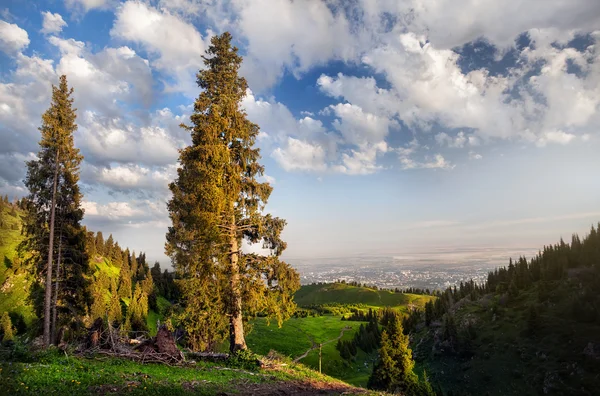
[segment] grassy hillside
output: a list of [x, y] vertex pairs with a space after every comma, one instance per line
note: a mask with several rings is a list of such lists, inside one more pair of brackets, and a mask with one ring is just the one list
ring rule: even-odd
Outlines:
[[3, 296], [0, 299], [0, 312], [18, 313], [22, 316], [28, 326], [34, 318], [33, 308], [28, 304], [27, 298], [31, 281], [27, 272], [20, 268], [18, 263], [15, 259], [16, 249], [18, 245], [22, 240], [21, 232], [22, 222], [21, 217], [22, 213], [21, 210], [11, 205], [4, 204], [0, 206], [0, 294]]
[[359, 287], [341, 283], [332, 283], [330, 284], [322, 284], [304, 285], [297, 291], [294, 297], [296, 303], [300, 306], [339, 304], [355, 305], [362, 304], [368, 307], [384, 307], [388, 306], [404, 312], [412, 306], [423, 308], [426, 302], [434, 298], [433, 296], [398, 293], [385, 290], [377, 290], [366, 287]]
[[140, 364], [125, 360], [98, 356], [89, 358], [67, 357], [60, 351], [49, 351], [36, 358], [17, 359], [10, 362], [0, 361], [0, 386], [3, 394], [22, 395], [43, 393], [67, 395], [127, 394], [140, 395], [173, 395], [194, 394], [199, 395], [248, 394], [376, 394], [362, 389], [355, 388], [332, 378], [319, 374], [300, 365], [290, 364], [280, 368], [249, 371], [227, 367], [222, 364], [200, 362], [183, 367], [175, 367], [153, 364]]
[[318, 344], [322, 344], [322, 371], [326, 374], [357, 386], [365, 386], [372, 369], [372, 363], [376, 357], [374, 354], [368, 355], [361, 351], [351, 366], [343, 361], [335, 347], [339, 337], [343, 333], [343, 340], [351, 340], [362, 322], [342, 321], [340, 316], [322, 316], [303, 318], [293, 318], [285, 322], [280, 329], [273, 321], [268, 327], [266, 320], [262, 318], [256, 319], [252, 324], [252, 329], [247, 336], [248, 346], [258, 354], [267, 354], [270, 350], [274, 350], [293, 359], [300, 357], [310, 351], [305, 357], [298, 361], [315, 370], [319, 368], [319, 355]]

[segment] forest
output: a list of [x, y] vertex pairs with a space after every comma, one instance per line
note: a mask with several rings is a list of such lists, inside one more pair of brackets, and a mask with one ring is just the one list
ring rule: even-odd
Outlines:
[[[79, 176], [83, 157], [73, 141], [78, 119], [72, 91], [64, 74], [52, 89], [52, 100], [41, 121], [38, 157], [27, 162], [26, 196], [10, 201], [8, 197], [0, 199], [0, 283], [0, 387], [9, 394], [26, 394], [49, 390], [62, 394], [273, 394], [356, 394], [450, 395], [465, 394], [595, 394], [598, 385], [600, 346], [600, 229], [592, 227], [587, 235], [543, 247], [534, 258], [521, 257], [489, 273], [486, 283], [463, 282], [445, 290], [387, 290], [354, 282], [301, 285], [298, 271], [280, 258], [287, 246], [281, 235], [287, 221], [264, 211], [274, 186], [260, 178], [265, 172], [256, 142], [260, 127], [248, 120], [241, 104], [249, 85], [238, 73], [243, 61], [229, 33], [213, 36], [197, 78], [199, 91], [189, 123], [181, 126], [190, 135], [192, 144], [180, 150], [177, 177], [170, 183], [171, 199], [166, 203], [170, 220], [164, 248], [173, 268], [148, 262], [145, 254], [122, 246], [110, 235], [85, 227]], [[268, 255], [245, 253], [241, 242], [261, 245]]]

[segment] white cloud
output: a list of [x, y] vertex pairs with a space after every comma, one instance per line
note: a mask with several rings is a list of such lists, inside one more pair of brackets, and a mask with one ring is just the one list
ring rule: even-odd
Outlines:
[[324, 171], [328, 168], [325, 159], [325, 152], [322, 147], [290, 137], [288, 137], [287, 144], [283, 147], [279, 147], [273, 151], [272, 156], [280, 165], [285, 171]]
[[203, 37], [192, 24], [186, 22], [165, 10], [160, 11], [141, 2], [135, 1], [127, 1], [118, 8], [114, 25], [111, 31], [113, 37], [140, 44], [156, 58], [152, 61], [152, 66], [167, 73], [175, 80], [175, 84], [167, 87], [168, 90], [182, 91], [192, 97], [197, 96], [198, 89], [195, 80], [195, 75], [199, 68], [203, 67], [202, 57], [207, 49], [207, 37]]
[[342, 98], [355, 105], [372, 114], [392, 116], [397, 113], [399, 109], [398, 104], [399, 99], [394, 93], [388, 90], [377, 87], [376, 80], [372, 77], [365, 77], [359, 78], [338, 73], [337, 77], [333, 78], [324, 74], [319, 77], [317, 81], [317, 85], [322, 92], [334, 98]]
[[169, 182], [175, 178], [176, 165], [171, 165], [164, 167], [147, 168], [136, 164], [129, 164], [125, 165], [115, 165], [104, 168], [94, 169], [95, 179], [93, 183], [100, 184], [110, 189], [123, 192], [140, 191], [156, 191], [164, 194], [167, 190]]
[[338, 119], [334, 120], [333, 127], [342, 134], [345, 143], [355, 145], [360, 147], [369, 144], [376, 144], [382, 142], [388, 134], [390, 125], [395, 123], [386, 118], [377, 116], [363, 111], [361, 107], [347, 103], [343, 104], [329, 105], [328, 109], [332, 111]]
[[124, 120], [103, 117], [93, 112], [88, 111], [81, 118], [82, 123], [78, 135], [78, 142], [93, 161], [104, 163], [114, 162], [127, 163], [134, 162], [143, 164], [163, 166], [176, 163], [178, 156], [178, 149], [183, 146], [183, 142], [170, 135], [166, 129], [158, 126], [150, 126], [144, 127], [122, 121]]
[[82, 207], [85, 212], [86, 216], [99, 216], [106, 217], [110, 219], [126, 218], [135, 216], [144, 213], [139, 209], [133, 208], [129, 202], [110, 202], [105, 205], [98, 204], [97, 202], [87, 201], [82, 201]]
[[447, 161], [441, 154], [436, 154], [432, 157], [426, 157], [425, 161], [421, 162], [413, 160], [407, 157], [401, 157], [400, 160], [403, 169], [452, 169], [456, 166]]
[[91, 10], [96, 9], [105, 9], [109, 7], [112, 1], [110, 0], [65, 0], [65, 4], [66, 8], [76, 13], [85, 13]]
[[364, 147], [360, 150], [351, 150], [350, 153], [342, 153], [342, 164], [334, 166], [333, 169], [338, 172], [353, 175], [362, 175], [371, 174], [383, 169], [383, 166], [377, 165], [377, 158], [380, 153], [386, 153], [388, 150], [387, 144], [383, 141], [373, 145], [371, 145]]
[[27, 31], [21, 28], [17, 25], [0, 20], [0, 50], [9, 55], [13, 55], [21, 51], [28, 46], [30, 42]]
[[464, 132], [460, 130], [457, 135], [453, 137], [444, 132], [441, 132], [435, 135], [435, 139], [437, 143], [441, 146], [446, 146], [452, 148], [464, 148], [466, 144], [472, 145], [476, 145], [476, 137], [466, 136]]
[[354, 57], [354, 47], [349, 24], [343, 12], [335, 12], [324, 2], [319, 1], [303, 2], [284, 0], [238, 0], [232, 2], [234, 13], [232, 28], [240, 33], [247, 42], [247, 54], [242, 69], [253, 90], [260, 91], [273, 85], [286, 69], [298, 75], [318, 64], [323, 64], [332, 59], [349, 59]]
[[53, 13], [49, 11], [42, 12], [43, 20], [43, 26], [41, 32], [45, 34], [55, 34], [61, 32], [64, 27], [68, 26], [66, 22], [63, 19], [61, 15], [57, 13]]
[[572, 134], [564, 132], [560, 130], [555, 131], [550, 131], [546, 132], [537, 140], [536, 144], [541, 147], [545, 146], [548, 143], [554, 143], [558, 144], [565, 145], [571, 142], [576, 136]]
[[51, 36], [48, 41], [57, 47], [62, 55], [59, 63], [56, 67], [58, 74], [66, 74], [70, 85], [74, 86], [75, 98], [80, 108], [97, 110], [105, 114], [115, 116], [122, 113], [118, 101], [149, 103], [152, 99], [152, 90], [153, 80], [150, 68], [147, 61], [139, 56], [131, 49], [127, 47], [113, 48], [108, 47], [95, 54], [89, 53], [83, 42]]

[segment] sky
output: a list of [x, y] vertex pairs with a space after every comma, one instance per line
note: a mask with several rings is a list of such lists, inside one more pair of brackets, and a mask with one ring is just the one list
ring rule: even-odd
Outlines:
[[56, 0], [40, 1], [4, 0], [0, 6], [0, 193], [19, 198], [27, 193], [23, 184], [26, 161], [36, 157], [42, 113], [50, 104], [51, 86], [64, 73], [74, 90], [78, 127], [74, 141], [85, 157], [81, 170], [86, 226], [113, 235], [119, 243], [166, 265], [164, 238], [169, 222], [166, 204], [170, 194], [167, 186], [176, 174], [178, 150], [190, 143], [190, 136], [179, 125], [189, 120], [193, 102], [200, 92], [195, 79], [212, 36], [229, 30], [244, 59], [241, 72], [250, 85], [242, 105], [250, 120], [262, 127], [258, 141], [266, 171], [263, 178], [275, 187], [266, 210], [286, 220], [287, 260], [390, 254], [484, 247], [539, 247], [587, 230], [600, 220], [600, 2], [593, 0], [295, 0]]

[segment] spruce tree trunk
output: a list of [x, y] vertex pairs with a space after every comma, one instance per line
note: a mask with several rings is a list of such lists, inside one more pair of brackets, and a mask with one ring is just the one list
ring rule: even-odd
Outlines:
[[51, 335], [51, 342], [54, 344], [58, 344], [58, 339], [56, 338], [57, 318], [57, 302], [59, 287], [60, 268], [62, 256], [61, 257], [62, 243], [62, 231], [59, 239], [58, 255], [57, 259], [55, 281], [55, 286], [52, 307], [52, 312]]
[[50, 332], [51, 318], [52, 294], [52, 266], [54, 234], [56, 197], [57, 189], [58, 169], [59, 149], [57, 148], [55, 160], [55, 165], [51, 206], [50, 222], [48, 255], [47, 266], [46, 286], [45, 290], [44, 329], [43, 340], [46, 347], [50, 346], [51, 330]]
[[[230, 237], [230, 257], [231, 271], [230, 278], [231, 298], [230, 307], [231, 311], [230, 320], [230, 352], [233, 353], [237, 351], [247, 349], [244, 334], [242, 314], [242, 305], [240, 289], [240, 283], [239, 266], [238, 262], [239, 258], [239, 249], [236, 231], [233, 230]], [[235, 217], [233, 223], [235, 225]]]

